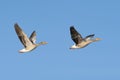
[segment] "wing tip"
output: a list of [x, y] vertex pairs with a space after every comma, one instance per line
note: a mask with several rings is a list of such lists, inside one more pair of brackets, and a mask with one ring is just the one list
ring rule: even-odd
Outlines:
[[18, 24], [19, 23], [15, 23], [14, 26], [15, 30], [21, 30], [21, 29]]
[[14, 27], [17, 27], [18, 25], [18, 23], [16, 23], [15, 22]]
[[33, 32], [34, 33], [36, 33], [35, 29]]
[[74, 29], [74, 28], [73, 24], [71, 27], [70, 25], [70, 29]]

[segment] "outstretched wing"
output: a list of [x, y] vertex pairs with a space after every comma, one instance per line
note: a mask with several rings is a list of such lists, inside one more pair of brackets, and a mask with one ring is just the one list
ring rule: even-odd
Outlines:
[[75, 28], [73, 27], [75, 26], [71, 26], [70, 28], [70, 32], [72, 40], [76, 43], [76, 44], [81, 43], [82, 39], [83, 41], [81, 34], [79, 34]]
[[35, 44], [36, 40], [36, 33], [37, 32], [33, 31], [29, 39], [30, 39], [31, 42]]
[[86, 35], [85, 40], [87, 39], [90, 39], [94, 37], [95, 34], [92, 34], [87, 36]]
[[14, 27], [18, 37], [19, 38], [21, 42], [24, 46], [25, 47], [32, 45], [32, 43], [27, 36], [22, 30], [17, 23], [14, 25]]

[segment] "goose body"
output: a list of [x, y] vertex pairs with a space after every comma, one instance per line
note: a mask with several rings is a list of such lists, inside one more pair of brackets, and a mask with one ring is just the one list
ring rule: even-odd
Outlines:
[[84, 38], [82, 38], [81, 34], [77, 32], [77, 30], [73, 27], [75, 26], [71, 26], [70, 28], [70, 32], [72, 40], [76, 43], [74, 45], [70, 47], [70, 49], [74, 49], [83, 48], [90, 44], [90, 43], [95, 42], [100, 40], [100, 38], [93, 38], [94, 36], [94, 34], [89, 35]]
[[36, 33], [37, 32], [33, 31], [29, 39], [27, 36], [22, 30], [17, 23], [14, 25], [14, 26], [16, 33], [21, 42], [24, 46], [24, 49], [18, 51], [21, 53], [29, 52], [33, 50], [37, 47], [44, 44], [47, 44], [47, 42], [41, 42], [37, 44], [35, 43], [36, 41]]

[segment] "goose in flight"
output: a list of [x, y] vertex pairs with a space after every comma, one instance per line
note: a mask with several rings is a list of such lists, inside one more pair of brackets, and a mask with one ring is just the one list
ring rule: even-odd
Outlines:
[[93, 38], [94, 36], [94, 34], [89, 35], [84, 38], [82, 38], [81, 34], [79, 34], [75, 28], [73, 27], [75, 26], [71, 26], [70, 28], [70, 32], [72, 40], [76, 43], [74, 45], [70, 47], [70, 49], [74, 49], [83, 48], [90, 44], [90, 43], [95, 42], [100, 40], [100, 38]]
[[35, 43], [36, 41], [36, 33], [37, 32], [33, 31], [29, 39], [27, 36], [22, 30], [17, 23], [13, 25], [15, 26], [14, 27], [17, 35], [19, 39], [24, 46], [24, 49], [18, 51], [21, 53], [28, 52], [29, 52], [33, 50], [37, 47], [41, 45], [47, 44], [47, 42], [41, 42], [37, 44]]

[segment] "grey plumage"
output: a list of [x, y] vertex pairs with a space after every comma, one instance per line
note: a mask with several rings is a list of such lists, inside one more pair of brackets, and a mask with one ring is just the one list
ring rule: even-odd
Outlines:
[[47, 44], [47, 42], [43, 41], [45, 42], [41, 42], [37, 44], [35, 43], [36, 41], [36, 33], [34, 30], [29, 38], [27, 36], [22, 30], [17, 23], [14, 25], [14, 26], [16, 33], [19, 39], [24, 46], [25, 48], [19, 51], [21, 53], [27, 52], [31, 51], [37, 47], [44, 44]]
[[71, 26], [70, 29], [71, 39], [75, 42], [75, 46], [74, 44], [70, 49], [82, 48], [93, 42], [99, 41], [101, 39], [99, 38], [95, 38], [94, 40], [93, 36], [94, 38], [94, 34], [89, 35], [84, 38], [82, 37], [80, 33], [78, 33], [78, 31], [73, 27], [75, 26]]

